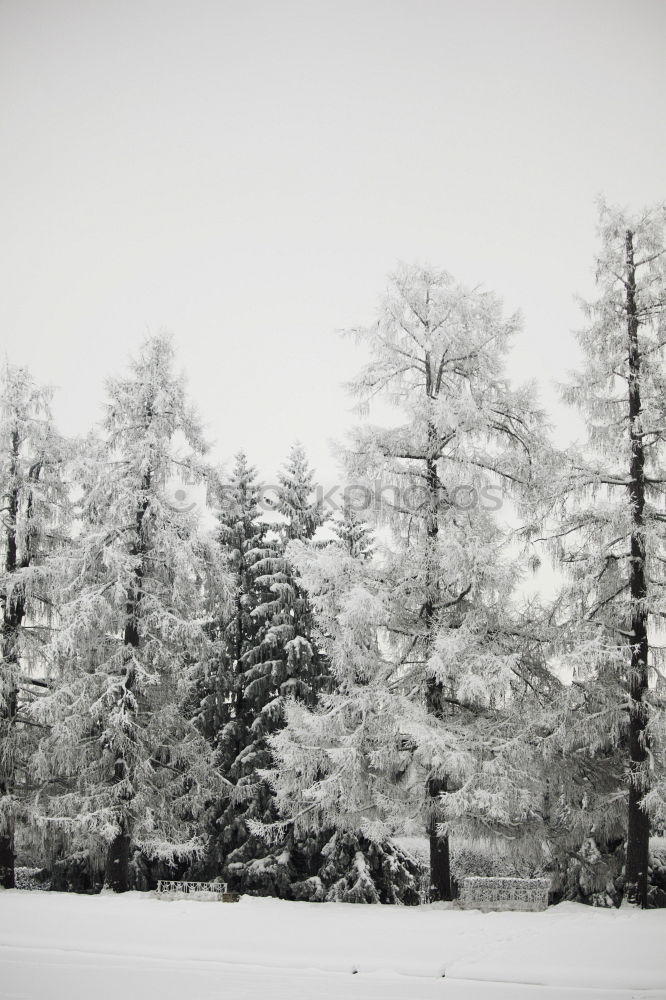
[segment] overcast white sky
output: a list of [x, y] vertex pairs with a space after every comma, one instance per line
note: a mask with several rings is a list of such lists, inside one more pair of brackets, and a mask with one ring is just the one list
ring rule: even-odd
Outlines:
[[359, 358], [335, 331], [371, 319], [386, 276], [397, 260], [427, 260], [472, 283], [483, 282], [525, 313], [525, 332], [510, 365], [515, 379], [538, 377], [556, 421], [563, 421], [548, 384], [573, 362], [570, 331], [580, 320], [572, 294], [590, 292], [596, 194], [636, 207], [665, 197], [666, 5], [660, 0], [333, 0], [262, 0], [0, 0], [0, 340], [11, 360], [30, 364], [36, 376], [59, 387], [55, 410], [63, 431], [83, 432], [97, 416], [104, 376], [118, 370], [148, 331], [172, 330], [190, 386], [221, 458], [244, 446], [267, 475], [281, 462], [292, 440], [300, 437], [325, 479], [333, 473], [328, 444], [351, 420], [341, 381], [353, 375]]

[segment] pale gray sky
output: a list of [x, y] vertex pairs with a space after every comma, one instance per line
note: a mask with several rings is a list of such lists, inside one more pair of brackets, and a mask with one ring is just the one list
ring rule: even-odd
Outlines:
[[103, 376], [118, 370], [148, 331], [172, 330], [190, 386], [221, 458], [242, 446], [268, 474], [298, 436], [325, 477], [332, 475], [327, 442], [351, 421], [340, 382], [355, 373], [355, 348], [337, 338], [336, 329], [370, 320], [387, 274], [398, 260], [427, 260], [470, 282], [483, 282], [525, 313], [525, 333], [510, 366], [515, 378], [539, 377], [547, 406], [554, 407], [548, 380], [562, 376], [573, 359], [569, 330], [580, 321], [572, 293], [590, 291], [596, 193], [635, 207], [665, 197], [666, 6], [659, 0], [467, 0], [281, 0], [0, 0], [0, 150], [4, 170], [0, 194], [0, 338], [7, 355], [60, 388], [55, 408], [63, 431], [82, 432], [97, 416]]

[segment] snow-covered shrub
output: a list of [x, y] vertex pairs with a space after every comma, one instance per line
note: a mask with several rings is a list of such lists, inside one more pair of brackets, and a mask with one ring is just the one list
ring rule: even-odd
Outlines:
[[532, 878], [537, 877], [543, 873], [543, 866], [533, 859], [500, 853], [490, 847], [458, 845], [454, 841], [451, 846], [451, 865], [453, 878], [460, 885], [463, 879], [469, 877], [483, 877]]
[[420, 871], [418, 862], [393, 842], [375, 843], [361, 836], [348, 832], [336, 832], [322, 850], [323, 862], [318, 874], [326, 890], [326, 899], [344, 902], [381, 903], [415, 905], [419, 903], [419, 881]]
[[650, 838], [650, 858], [651, 862], [650, 873], [649, 904], [651, 908], [666, 908], [666, 837], [655, 837]]
[[[570, 852], [568, 857], [555, 873], [555, 889], [558, 897], [604, 908], [620, 906], [624, 893], [624, 877], [625, 851], [624, 842], [604, 848], [592, 837], [588, 837], [576, 852]], [[666, 838], [652, 837], [650, 841], [649, 895], [648, 903], [651, 908], [661, 908], [666, 906]]]
[[319, 876], [313, 876], [299, 882], [294, 883], [291, 888], [294, 899], [312, 902], [323, 902], [326, 898], [326, 890]]
[[361, 851], [355, 851], [353, 863], [344, 876], [334, 883], [326, 895], [326, 901], [358, 903], [379, 903], [379, 895], [374, 884], [367, 862]]
[[100, 892], [103, 884], [103, 867], [98, 866], [87, 852], [81, 851], [55, 861], [52, 866], [50, 887], [52, 891], [92, 894]]
[[225, 868], [225, 872], [234, 891], [259, 896], [270, 896], [280, 898], [290, 898], [294, 873], [289, 853], [285, 850], [273, 853], [265, 853], [265, 849], [261, 856], [250, 859], [246, 849], [251, 841], [247, 841], [240, 850], [234, 853]]
[[15, 888], [23, 890], [46, 890], [50, 888], [50, 873], [45, 869], [37, 867], [31, 867], [17, 866], [15, 869]]
[[576, 852], [570, 853], [566, 861], [560, 866], [555, 878], [556, 891], [562, 898], [604, 908], [619, 906], [622, 896], [622, 869], [624, 861], [623, 845], [619, 845], [615, 850], [603, 851], [593, 837], [588, 837]]
[[131, 889], [139, 891], [150, 891], [156, 889], [158, 880], [187, 879], [197, 881], [196, 863], [190, 863], [186, 860], [169, 862], [162, 859], [149, 857], [138, 847], [132, 854], [129, 867], [129, 885]]

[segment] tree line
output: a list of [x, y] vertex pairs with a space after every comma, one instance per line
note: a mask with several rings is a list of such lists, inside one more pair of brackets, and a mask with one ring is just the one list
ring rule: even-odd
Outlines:
[[[333, 515], [315, 494], [313, 473], [301, 445], [293, 446], [280, 472], [274, 515], [266, 517], [260, 478], [243, 451], [224, 473], [214, 467], [167, 337], [150, 337], [125, 374], [108, 380], [104, 422], [84, 440], [64, 440], [52, 423], [49, 394], [22, 368], [5, 364], [0, 391], [0, 470], [2, 493], [2, 658], [0, 662], [0, 883], [13, 887], [16, 849], [50, 860], [82, 852], [110, 890], [147, 887], [160, 870], [201, 878], [223, 877], [240, 890], [299, 899], [416, 903], [419, 868], [398, 837], [424, 834], [429, 840], [431, 899], [453, 897], [450, 844], [484, 844], [555, 873], [577, 858], [593, 869], [601, 894], [644, 907], [660, 901], [649, 881], [649, 838], [665, 822], [663, 652], [665, 593], [666, 278], [663, 207], [634, 216], [601, 205], [595, 300], [584, 305], [585, 324], [578, 335], [583, 362], [563, 392], [585, 419], [586, 439], [564, 451], [555, 447], [532, 387], [513, 385], [506, 364], [519, 319], [505, 316], [499, 298], [431, 267], [401, 266], [391, 277], [373, 324], [353, 331], [371, 358], [350, 386], [362, 418], [342, 451], [346, 502]], [[174, 481], [205, 488], [209, 518], [173, 500]], [[539, 565], [550, 567], [559, 581], [554, 599], [531, 595], [529, 580]], [[384, 427], [371, 420], [376, 399], [388, 403], [396, 418]]]

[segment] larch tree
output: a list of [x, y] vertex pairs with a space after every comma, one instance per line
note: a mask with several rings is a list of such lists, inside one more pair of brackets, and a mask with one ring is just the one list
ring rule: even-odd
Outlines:
[[44, 691], [45, 646], [48, 641], [57, 589], [51, 557], [67, 542], [69, 502], [64, 470], [67, 449], [53, 427], [50, 409], [51, 391], [37, 386], [26, 369], [5, 364], [0, 375], [0, 483], [2, 488], [0, 598], [2, 613], [2, 644], [0, 650], [0, 886], [14, 888], [14, 835], [17, 809], [27, 809], [26, 766], [35, 735], [27, 715], [30, 703]]
[[647, 906], [650, 816], [664, 820], [664, 740], [663, 621], [666, 616], [666, 565], [664, 497], [666, 486], [666, 252], [664, 237], [666, 210], [662, 207], [633, 216], [601, 204], [599, 228], [600, 247], [596, 260], [597, 299], [583, 306], [588, 323], [578, 337], [585, 365], [565, 389], [565, 398], [585, 416], [588, 439], [578, 454], [571, 452], [559, 476], [552, 476], [545, 491], [546, 510], [559, 515], [557, 526], [547, 534], [555, 557], [568, 576], [558, 604], [562, 662], [571, 666], [573, 681], [567, 696], [569, 730], [576, 730], [574, 749], [605, 769], [608, 778], [624, 774], [623, 782], [604, 780], [602, 808], [609, 834], [620, 825], [626, 836], [625, 899], [642, 907]]
[[479, 707], [500, 704], [515, 683], [525, 685], [512, 617], [507, 610], [520, 569], [506, 554], [506, 541], [495, 517], [505, 491], [520, 490], [528, 482], [540, 443], [541, 418], [529, 389], [513, 390], [504, 373], [506, 353], [518, 319], [505, 320], [495, 295], [465, 288], [445, 272], [419, 267], [402, 267], [393, 277], [374, 325], [353, 331], [372, 356], [352, 387], [365, 413], [375, 397], [383, 398], [397, 412], [393, 427], [360, 426], [346, 454], [347, 473], [353, 497], [365, 497], [374, 523], [387, 539], [357, 582], [341, 586], [353, 569], [340, 564], [342, 579], [322, 590], [318, 561], [332, 558], [326, 554], [292, 554], [323, 620], [322, 627], [338, 690], [318, 714], [293, 705], [288, 728], [273, 739], [276, 756], [294, 780], [278, 778], [278, 795], [302, 827], [338, 798], [329, 814], [381, 838], [410, 816], [413, 822], [425, 822], [430, 842], [432, 899], [452, 897], [445, 800], [464, 780], [475, 751], [466, 720], [477, 717]]
[[[397, 806], [397, 767], [391, 766], [400, 756], [391, 749], [399, 747], [403, 735], [398, 731], [396, 706], [385, 685], [391, 670], [382, 648], [381, 629], [389, 619], [391, 584], [372, 561], [369, 533], [358, 515], [349, 509], [335, 526], [336, 538], [320, 546], [293, 541], [287, 551], [309, 596], [321, 644], [330, 662], [333, 688], [322, 693], [315, 709], [291, 699], [287, 705], [287, 725], [270, 737], [274, 763], [267, 775], [276, 793], [278, 819], [263, 831], [264, 837], [282, 839], [290, 829], [295, 840], [317, 841], [319, 856], [315, 871], [300, 890], [304, 898], [349, 902], [415, 903], [419, 901], [419, 866], [392, 840], [391, 834], [402, 830], [404, 800]], [[400, 813], [400, 821], [391, 825], [389, 815]]]
[[[52, 728], [40, 747], [36, 768], [44, 781], [61, 780], [64, 790], [44, 797], [44, 824], [77, 832], [89, 845], [105, 851], [105, 885], [117, 892], [129, 888], [131, 851], [138, 847], [148, 858], [185, 861], [204, 853], [199, 823], [211, 798], [222, 793], [224, 782], [206, 741], [183, 707], [189, 703], [198, 666], [210, 651], [206, 593], [224, 591], [225, 579], [217, 547], [199, 529], [197, 513], [181, 511], [168, 492], [173, 480], [199, 481], [206, 472], [202, 457], [205, 449], [196, 416], [187, 403], [183, 379], [173, 373], [173, 351], [169, 339], [161, 336], [148, 339], [126, 377], [110, 378], [102, 441], [87, 440], [81, 463], [80, 533], [69, 556], [59, 632], [54, 645], [54, 690], [38, 704], [38, 719]], [[214, 577], [216, 587], [205, 586]]]

